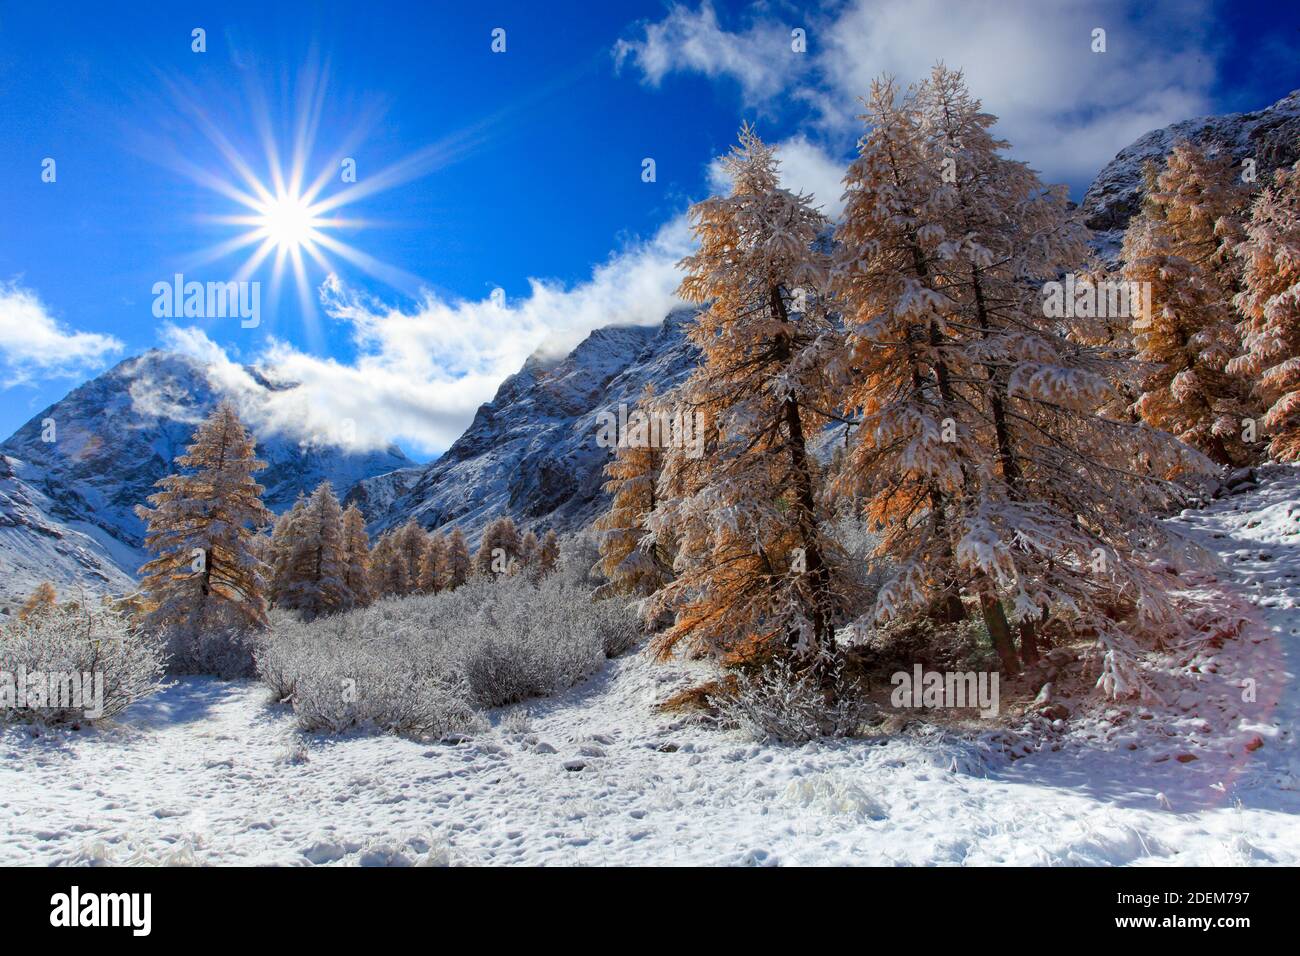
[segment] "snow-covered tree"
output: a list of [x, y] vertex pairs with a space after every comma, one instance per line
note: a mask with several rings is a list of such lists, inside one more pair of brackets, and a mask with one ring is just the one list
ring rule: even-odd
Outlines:
[[343, 511], [330, 483], [324, 480], [284, 526], [288, 558], [283, 579], [276, 584], [276, 604], [300, 611], [310, 618], [347, 609], [353, 606], [355, 598], [346, 583], [348, 570], [346, 545], [343, 530]]
[[373, 599], [370, 580], [370, 548], [363, 515], [354, 502], [343, 512], [344, 570], [344, 584], [351, 595], [353, 606], [367, 606]]
[[835, 629], [850, 583], [837, 546], [825, 530], [827, 515], [820, 497], [821, 474], [807, 444], [826, 422], [831, 396], [825, 368], [838, 337], [823, 300], [827, 256], [816, 247], [828, 223], [808, 198], [780, 187], [776, 154], [747, 125], [724, 163], [733, 184], [729, 195], [713, 197], [691, 207], [691, 218], [700, 249], [681, 263], [688, 272], [678, 293], [689, 301], [706, 303], [687, 333], [702, 355], [701, 365], [667, 400], [701, 416], [717, 437], [698, 459], [674, 447], [664, 464], [666, 485], [678, 491], [660, 503], [648, 523], [656, 534], [672, 534], [678, 543], [673, 580], [659, 590], [647, 613], [672, 612], [676, 619], [658, 643], [662, 653], [683, 642], [695, 650], [744, 657], [763, 649], [790, 648], [809, 655], [833, 650]]
[[850, 337], [848, 410], [863, 416], [846, 456], [841, 486], [867, 502], [867, 513], [883, 530], [880, 553], [894, 560], [897, 571], [881, 590], [873, 614], [878, 619], [929, 610], [951, 588], [976, 599], [1004, 667], [1013, 672], [1020, 664], [1007, 619], [1021, 622], [1022, 651], [1033, 659], [1036, 628], [1049, 618], [1056, 628], [1097, 638], [1107, 650], [1103, 679], [1109, 689], [1121, 693], [1136, 679], [1134, 636], [1155, 642], [1184, 632], [1183, 616], [1170, 593], [1174, 581], [1153, 569], [1156, 560], [1178, 561], [1184, 545], [1165, 531], [1156, 516], [1185, 494], [1165, 476], [1208, 465], [1202, 457], [1156, 429], [1101, 414], [1112, 397], [1105, 356], [1071, 339], [1067, 322], [1045, 313], [1042, 290], [1084, 257], [1083, 235], [1060, 190], [1045, 188], [1030, 169], [1001, 155], [1007, 144], [988, 133], [995, 121], [968, 92], [960, 73], [941, 67], [900, 102], [888, 82], [873, 88], [869, 133], [846, 180], [848, 202], [836, 271]]
[[223, 401], [197, 430], [186, 452], [175, 460], [182, 472], [163, 478], [156, 484], [161, 490], [148, 498], [151, 507], [139, 506], [136, 512], [147, 525], [145, 545], [157, 555], [142, 568], [142, 587], [151, 608], [146, 618], [146, 626], [159, 629], [178, 628], [194, 633], [213, 628], [261, 629], [266, 623], [266, 587], [262, 565], [251, 549], [252, 539], [271, 517], [261, 500], [262, 487], [251, 476], [266, 466], [255, 458], [253, 439], [248, 435], [232, 404]]
[[[614, 458], [604, 467], [604, 490], [612, 495], [609, 510], [596, 520], [600, 553], [599, 572], [608, 580], [597, 592], [598, 598], [626, 593], [644, 597], [654, 593], [671, 578], [672, 553], [649, 532], [648, 519], [658, 504], [656, 488], [663, 465], [664, 450], [654, 445], [628, 442], [617, 446]], [[654, 407], [654, 388], [648, 384], [637, 406], [644, 411]]]
[[449, 590], [454, 589], [466, 583], [471, 573], [472, 564], [467, 542], [463, 533], [460, 528], [453, 528], [447, 538], [446, 576], [444, 587]]
[[17, 613], [17, 619], [21, 622], [48, 612], [54, 609], [57, 603], [57, 593], [52, 583], [44, 580], [29, 595]]
[[1254, 378], [1256, 394], [1268, 406], [1263, 421], [1270, 440], [1269, 455], [1280, 461], [1300, 461], [1300, 164], [1275, 171], [1272, 183], [1254, 200], [1244, 241], [1235, 249], [1244, 266], [1243, 287], [1235, 302], [1245, 317], [1241, 327], [1244, 353], [1230, 362], [1230, 371]]
[[856, 503], [881, 536], [877, 554], [893, 563], [898, 571], [880, 594], [874, 614], [882, 620], [923, 607], [952, 620], [966, 614], [959, 596], [962, 582], [954, 553], [956, 509], [968, 480], [962, 464], [975, 451], [970, 408], [961, 399], [952, 378], [976, 379], [943, 316], [948, 300], [939, 290], [939, 246], [947, 237], [940, 220], [947, 212], [942, 177], [948, 165], [935, 161], [926, 143], [914, 97], [900, 104], [900, 92], [891, 78], [873, 82], [863, 118], [870, 131], [845, 176], [845, 213], [837, 234], [834, 286], [848, 335], [846, 355], [835, 367], [844, 380], [839, 399], [860, 420], [839, 463], [834, 490], [844, 500]]
[[1243, 438], [1244, 421], [1255, 416], [1246, 382], [1226, 369], [1229, 361], [1241, 348], [1231, 299], [1238, 285], [1238, 271], [1230, 251], [1241, 238], [1241, 226], [1250, 198], [1230, 154], [1209, 152], [1187, 142], [1178, 142], [1158, 175], [1148, 174], [1149, 187], [1142, 212], [1131, 221], [1125, 235], [1123, 280], [1143, 284], [1151, 294], [1139, 298], [1132, 328], [1136, 358], [1143, 364], [1140, 391], [1133, 407], [1143, 420], [1169, 432], [1223, 464], [1243, 465], [1254, 457], [1254, 449]]
[[514, 567], [520, 556], [522, 542], [512, 517], [504, 516], [491, 522], [483, 532], [479, 549], [475, 556], [474, 571], [480, 575], [491, 575], [499, 573], [507, 573]]
[[420, 562], [417, 589], [420, 593], [435, 593], [445, 588], [447, 577], [448, 544], [446, 538], [441, 533], [435, 533], [428, 536], [426, 546]]
[[259, 537], [255, 552], [268, 570], [269, 576], [268, 597], [271, 603], [278, 606], [282, 596], [289, 587], [294, 573], [294, 560], [296, 543], [301, 533], [298, 526], [301, 522], [307, 505], [306, 495], [300, 492], [293, 506], [275, 518], [270, 535], [269, 544]]

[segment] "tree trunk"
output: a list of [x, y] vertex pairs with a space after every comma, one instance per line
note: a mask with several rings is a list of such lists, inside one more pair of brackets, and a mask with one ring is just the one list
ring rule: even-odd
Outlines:
[[[821, 553], [817, 538], [815, 496], [799, 406], [796, 400], [790, 396], [784, 403], [784, 415], [789, 437], [789, 447], [796, 495], [800, 510], [799, 524], [804, 553], [806, 573], [809, 579], [812, 601], [810, 617], [818, 647], [833, 651], [835, 644], [832, 614], [832, 601], [829, 570]], [[773, 286], [770, 293], [770, 300], [774, 315], [784, 323], [790, 323], [779, 285]]]
[[981, 607], [985, 623], [1001, 663], [1003, 672], [1010, 676], [1020, 673], [1019, 663], [1004, 610], [1000, 601], [990, 589], [982, 588], [979, 593]]
[[1034, 665], [1040, 658], [1037, 637], [1037, 626], [1033, 618], [1027, 617], [1021, 621], [1019, 628], [1021, 651], [1021, 657], [1025, 665]]

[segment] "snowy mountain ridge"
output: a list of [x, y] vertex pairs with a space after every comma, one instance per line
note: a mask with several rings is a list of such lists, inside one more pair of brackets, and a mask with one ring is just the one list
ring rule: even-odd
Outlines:
[[658, 327], [608, 326], [596, 330], [560, 361], [530, 357], [519, 372], [504, 380], [493, 400], [480, 407], [468, 429], [442, 456], [425, 466], [360, 481], [348, 497], [364, 510], [372, 532], [385, 530], [413, 518], [428, 529], [455, 523], [473, 539], [492, 518], [509, 513], [523, 529], [570, 531], [585, 527], [604, 509], [603, 469], [612, 451], [597, 444], [597, 414], [623, 404], [634, 405], [648, 382], [661, 393], [684, 378], [696, 362], [696, 352], [683, 333], [695, 310], [684, 308], [672, 311]]
[[[33, 417], [0, 446], [4, 464], [0, 471], [0, 602], [23, 596], [43, 578], [65, 587], [83, 586], [93, 591], [127, 591], [145, 554], [142, 549], [145, 527], [133, 510], [155, 491], [154, 483], [172, 471], [175, 457], [183, 452], [197, 426], [229, 391], [211, 377], [202, 361], [175, 353], [155, 350], [123, 361]], [[300, 493], [328, 478], [343, 495], [361, 479], [409, 466], [412, 462], [397, 448], [358, 454], [276, 433], [257, 434], [257, 454], [268, 466], [258, 475], [267, 505], [277, 512], [289, 507]], [[266, 392], [295, 386], [254, 378]], [[256, 402], [257, 394], [234, 396], [239, 403]]]

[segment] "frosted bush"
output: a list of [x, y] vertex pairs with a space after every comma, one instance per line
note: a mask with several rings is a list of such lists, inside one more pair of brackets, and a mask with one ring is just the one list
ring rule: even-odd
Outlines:
[[249, 629], [246, 619], [224, 604], [213, 604], [188, 617], [158, 627], [156, 632], [166, 651], [168, 672], [177, 675], [202, 674], [232, 680], [256, 676], [256, 650], [262, 635]]
[[[60, 707], [57, 699], [42, 707], [6, 706], [6, 691], [0, 688], [0, 721], [31, 721], [49, 724], [69, 723], [113, 717], [137, 701], [150, 696], [164, 688], [165, 653], [161, 640], [132, 628], [124, 614], [106, 607], [66, 604], [42, 610], [22, 620], [8, 618], [0, 628], [0, 678], [7, 683], [21, 671], [28, 675], [90, 675], [90, 687], [96, 687], [102, 674], [102, 709], [95, 702], [83, 699], [81, 707]], [[97, 716], [86, 718], [87, 708], [101, 711]]]
[[246, 678], [256, 676], [255, 656], [258, 636], [239, 628], [218, 628], [214, 630], [173, 627], [163, 631], [160, 636], [166, 650], [169, 672], [178, 675], [198, 674], [211, 675], [227, 680]]
[[534, 584], [524, 576], [474, 580], [459, 589], [437, 595], [387, 599], [363, 609], [306, 622], [278, 614], [258, 659], [258, 671], [277, 699], [291, 703], [303, 729], [336, 731], [356, 726], [401, 733], [432, 734], [465, 731], [480, 725], [477, 709], [497, 707], [556, 693], [596, 671], [606, 657], [630, 648], [638, 633], [633, 612], [608, 602], [592, 603], [590, 591], [554, 575]]
[[752, 740], [802, 743], [821, 737], [857, 736], [875, 714], [875, 708], [863, 696], [860, 689], [843, 675], [842, 664], [835, 664], [829, 674], [818, 675], [808, 668], [799, 669], [790, 659], [776, 658], [763, 668], [738, 672], [729, 691], [710, 696], [707, 701], [716, 710], [720, 724], [725, 728], [738, 730]]

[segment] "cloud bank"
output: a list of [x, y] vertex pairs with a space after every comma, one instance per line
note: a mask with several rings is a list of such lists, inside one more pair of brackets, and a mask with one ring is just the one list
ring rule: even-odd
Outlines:
[[0, 387], [7, 388], [43, 377], [72, 376], [101, 366], [106, 358], [122, 350], [124, 344], [114, 336], [71, 330], [56, 320], [34, 292], [12, 282], [0, 282]]
[[[852, 0], [793, 15], [763, 11], [732, 31], [722, 25], [708, 0], [695, 9], [676, 4], [660, 22], [643, 23], [614, 47], [615, 62], [622, 71], [636, 70], [645, 84], [658, 87], [671, 73], [693, 73], [736, 82], [747, 107], [765, 108], [774, 96], [809, 112], [808, 134], [837, 146], [860, 134], [858, 101], [881, 73], [892, 73], [905, 83], [919, 79], [937, 60], [965, 70], [974, 93], [1001, 119], [997, 131], [1012, 142], [1015, 155], [1030, 162], [1052, 181], [1085, 183], [1123, 147], [1148, 130], [1212, 111], [1209, 94], [1215, 75], [1214, 9], [1207, 2], [1162, 0], [1140, 7], [1122, 3], [1044, 3], [1037, 0]], [[792, 52], [789, 33], [794, 26], [807, 29], [808, 53]], [[1093, 52], [1095, 29], [1105, 30], [1106, 52]], [[809, 150], [819, 148], [813, 139], [803, 138]]]
[[414, 309], [401, 309], [354, 291], [331, 275], [319, 289], [325, 314], [347, 326], [356, 356], [350, 361], [310, 354], [274, 338], [254, 362], [267, 378], [297, 385], [293, 389], [269, 390], [199, 328], [171, 325], [164, 332], [164, 345], [208, 363], [213, 381], [227, 391], [250, 399], [244, 403], [256, 427], [369, 451], [397, 442], [421, 454], [443, 451], [466, 429], [479, 405], [491, 399], [504, 378], [518, 371], [529, 355], [556, 356], [566, 354], [593, 329], [612, 324], [657, 325], [679, 302], [674, 293], [680, 279], [675, 263], [689, 251], [690, 237], [684, 215], [663, 226], [654, 238], [623, 251], [592, 270], [591, 278], [570, 288], [546, 280], [530, 279], [528, 295], [512, 302], [499, 295], [480, 300], [445, 301], [427, 292]]

